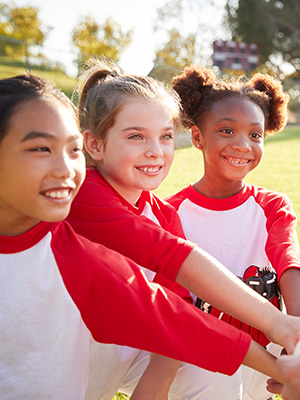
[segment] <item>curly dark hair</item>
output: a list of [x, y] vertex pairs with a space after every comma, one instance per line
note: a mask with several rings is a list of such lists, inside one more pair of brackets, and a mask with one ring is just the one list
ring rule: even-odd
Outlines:
[[199, 126], [204, 114], [211, 108], [214, 103], [230, 97], [245, 97], [259, 106], [263, 111], [265, 118], [265, 136], [270, 136], [280, 131], [285, 127], [287, 120], [287, 105], [289, 100], [289, 96], [283, 89], [280, 81], [267, 74], [256, 73], [250, 80], [245, 77], [233, 78], [230, 80], [218, 80], [211, 69], [195, 65], [185, 68], [182, 74], [173, 78], [172, 83], [173, 89], [180, 95], [182, 106], [182, 117], [181, 119], [183, 127], [190, 128], [194, 125]]

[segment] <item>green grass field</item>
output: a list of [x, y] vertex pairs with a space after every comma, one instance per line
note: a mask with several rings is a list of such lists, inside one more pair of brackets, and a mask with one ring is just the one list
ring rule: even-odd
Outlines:
[[[293, 201], [295, 212], [300, 220], [300, 127], [292, 127], [288, 126], [286, 130], [274, 137], [267, 139], [265, 143], [265, 151], [263, 159], [260, 165], [246, 177], [246, 181], [272, 190], [284, 193]], [[192, 146], [184, 148], [176, 149], [174, 161], [168, 176], [155, 193], [159, 196], [163, 198], [178, 191], [189, 184], [198, 180], [203, 175], [203, 170], [202, 153]], [[298, 236], [300, 239], [300, 225], [298, 221], [297, 230]]]
[[[47, 80], [62, 90], [69, 96], [70, 98], [75, 87], [77, 80], [66, 75], [62, 71], [58, 70], [50, 70], [34, 68], [29, 72]], [[26, 67], [23, 63], [14, 60], [7, 57], [0, 57], [0, 79], [6, 78], [27, 72]]]

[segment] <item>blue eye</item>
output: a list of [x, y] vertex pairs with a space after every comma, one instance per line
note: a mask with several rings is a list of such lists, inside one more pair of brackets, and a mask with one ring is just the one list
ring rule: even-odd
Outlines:
[[141, 135], [139, 134], [134, 134], [130, 136], [129, 135], [128, 139], [138, 140], [142, 140], [143, 139]]
[[165, 140], [172, 140], [173, 138], [173, 134], [169, 133], [170, 134], [166, 134], [162, 136], [162, 139]]

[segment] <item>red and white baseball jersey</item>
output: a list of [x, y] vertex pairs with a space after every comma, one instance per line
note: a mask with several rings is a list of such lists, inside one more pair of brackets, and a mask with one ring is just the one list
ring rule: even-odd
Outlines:
[[[248, 266], [255, 265], [261, 268], [269, 267], [275, 269], [279, 281], [282, 274], [289, 268], [300, 268], [300, 257], [299, 246], [296, 229], [297, 218], [293, 210], [291, 200], [285, 195], [252, 185], [245, 184], [242, 190], [237, 194], [229, 198], [217, 199], [207, 197], [196, 191], [192, 185], [169, 197], [167, 201], [175, 207], [180, 216], [185, 236], [217, 259], [236, 275], [242, 278]], [[245, 325], [241, 325], [242, 329], [246, 329]], [[252, 337], [257, 340], [256, 333]], [[233, 323], [238, 326], [237, 321]]]
[[0, 236], [0, 397], [7, 400], [19, 398], [30, 399], [47, 399], [82, 400], [85, 395], [89, 371], [89, 353], [92, 340], [136, 347], [195, 364], [211, 370], [231, 374], [239, 367], [249, 347], [250, 337], [234, 328], [200, 312], [166, 289], [148, 281], [138, 267], [130, 260], [117, 253], [76, 234], [67, 222], [51, 223], [42, 222], [20, 236]]

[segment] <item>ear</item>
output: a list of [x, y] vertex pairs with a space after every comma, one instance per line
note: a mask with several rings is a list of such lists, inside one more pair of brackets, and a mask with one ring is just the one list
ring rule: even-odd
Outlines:
[[191, 129], [192, 133], [192, 142], [196, 148], [201, 149], [203, 149], [203, 137], [200, 129], [195, 125], [193, 125]]
[[97, 161], [101, 161], [103, 156], [103, 141], [96, 137], [92, 131], [91, 130], [87, 130], [83, 132], [83, 134], [84, 146], [87, 152], [93, 160]]

